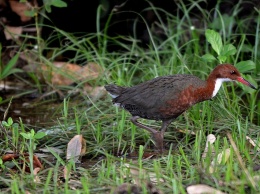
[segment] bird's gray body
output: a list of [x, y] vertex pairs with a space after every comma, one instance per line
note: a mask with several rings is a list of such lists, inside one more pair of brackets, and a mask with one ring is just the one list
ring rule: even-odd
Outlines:
[[[188, 88], [193, 90], [197, 88], [206, 86], [206, 82], [202, 80], [195, 76], [191, 75], [180, 74], [178, 75], [174, 75], [158, 77], [140, 84], [136, 85], [132, 87], [122, 87], [115, 85], [110, 85], [106, 86], [106, 90], [110, 93], [113, 98], [113, 103], [125, 109], [130, 112], [133, 116], [137, 116], [148, 119], [157, 120], [161, 120], [172, 119], [177, 117], [188, 108], [198, 101], [185, 103], [185, 109], [178, 110], [180, 94]], [[170, 114], [164, 114], [163, 110], [169, 108], [174, 111]], [[177, 105], [174, 105], [173, 101], [176, 101]]]

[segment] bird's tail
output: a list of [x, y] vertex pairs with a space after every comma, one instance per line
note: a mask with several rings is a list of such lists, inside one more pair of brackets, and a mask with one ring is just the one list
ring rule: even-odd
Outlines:
[[113, 97], [111, 98], [115, 98], [119, 96], [125, 88], [125, 87], [118, 86], [113, 84], [109, 84], [111, 85], [106, 85], [105, 88], [110, 95]]

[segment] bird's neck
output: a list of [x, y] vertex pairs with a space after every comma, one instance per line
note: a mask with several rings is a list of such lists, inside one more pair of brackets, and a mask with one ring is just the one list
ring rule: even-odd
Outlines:
[[212, 97], [214, 97], [218, 92], [223, 82], [232, 81], [231, 79], [227, 78], [215, 78], [209, 77], [207, 80], [207, 87], [209, 87], [211, 92], [212, 92]]

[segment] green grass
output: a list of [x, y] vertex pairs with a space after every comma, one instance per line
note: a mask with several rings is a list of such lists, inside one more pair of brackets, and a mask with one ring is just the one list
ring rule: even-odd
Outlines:
[[[39, 192], [44, 193], [113, 193], [117, 187], [124, 183], [139, 184], [145, 194], [147, 183], [151, 181], [155, 187], [165, 193], [185, 193], [188, 186], [198, 184], [205, 184], [227, 193], [260, 193], [260, 188], [253, 184], [260, 181], [249, 179], [260, 175], [259, 171], [252, 170], [260, 165], [259, 146], [253, 147], [246, 139], [247, 135], [256, 142], [260, 142], [260, 113], [259, 90], [254, 92], [244, 90], [232, 82], [223, 85], [218, 94], [213, 100], [197, 104], [174, 121], [169, 127], [164, 138], [167, 152], [162, 155], [155, 155], [154, 146], [149, 133], [131, 124], [129, 113], [117, 107], [112, 106], [111, 99], [108, 95], [98, 100], [92, 99], [88, 94], [80, 93], [76, 96], [65, 93], [74, 87], [60, 88], [66, 95], [64, 100], [55, 111], [53, 117], [45, 121], [52, 124], [52, 128], [45, 129], [53, 131], [60, 129], [58, 133], [52, 133], [34, 142], [26, 140], [19, 132], [29, 132], [32, 127], [26, 125], [23, 117], [20, 121], [15, 121], [18, 125], [7, 126], [1, 123], [0, 144], [0, 152], [2, 156], [9, 150], [17, 150], [18, 153], [29, 152], [31, 158], [33, 153], [40, 153], [40, 149], [47, 147], [49, 151], [39, 156], [45, 167], [37, 174], [41, 182], [35, 182], [35, 176], [31, 173], [25, 173], [17, 162], [0, 163], [0, 191], [11, 193]], [[60, 48], [43, 48], [53, 50], [52, 58], [47, 58], [38, 52], [40, 60], [51, 67], [54, 59], [63, 53], [70, 50], [77, 51], [77, 56], [69, 62], [84, 61], [91, 61], [100, 65], [108, 72], [101, 76], [95, 84], [103, 86], [109, 83], [113, 83], [124, 86], [129, 86], [140, 83], [158, 76], [173, 74], [194, 74], [205, 80], [211, 70], [217, 65], [217, 61], [205, 61], [201, 56], [208, 53], [216, 56], [211, 46], [206, 40], [202, 40], [205, 36], [206, 26], [210, 27], [221, 34], [224, 44], [231, 43], [237, 47], [237, 53], [228, 57], [226, 62], [233, 63], [248, 60], [254, 61], [256, 68], [246, 73], [259, 83], [259, 46], [250, 44], [247, 38], [251, 36], [255, 37], [258, 44], [258, 29], [248, 32], [249, 19], [236, 18], [236, 13], [243, 4], [239, 3], [234, 7], [230, 16], [222, 15], [217, 8], [211, 11], [213, 18], [208, 17], [208, 13], [193, 1], [190, 5], [179, 4], [179, 9], [184, 13], [183, 17], [179, 12], [174, 15], [170, 13], [166, 13], [170, 25], [166, 27], [163, 23], [159, 23], [167, 39], [161, 39], [155, 35], [153, 30], [149, 28], [149, 34], [152, 41], [148, 48], [144, 49], [139, 46], [134, 38], [126, 37], [130, 44], [122, 43], [119, 39], [106, 36], [107, 29], [78, 39], [73, 35], [54, 28], [57, 32], [58, 36], [51, 36], [46, 42], [47, 44], [57, 38], [66, 38], [68, 45], [64, 45]], [[66, 152], [67, 144], [75, 134], [82, 134], [87, 143], [87, 151], [80, 164], [76, 164], [66, 161]], [[216, 139], [205, 158], [202, 158], [208, 134], [214, 134]], [[194, 5], [202, 11], [201, 25], [196, 25], [195, 17], [189, 13]], [[123, 52], [107, 52], [107, 45], [111, 42], [124, 48]], [[230, 157], [217, 163], [218, 155], [230, 147]], [[71, 178], [66, 180], [62, 176], [65, 165], [71, 173]], [[145, 123], [160, 128], [160, 122], [141, 120]], [[238, 151], [236, 152], [231, 144], [231, 140], [226, 136], [230, 133]], [[247, 17], [256, 20], [258, 28], [260, 19], [252, 14]], [[39, 83], [34, 75], [35, 84], [34, 88], [40, 88]], [[196, 134], [184, 133], [178, 130], [190, 130]], [[210, 173], [210, 166], [215, 162], [214, 172]], [[94, 46], [93, 39], [97, 38], [99, 47]], [[228, 18], [231, 22], [229, 27], [223, 20]], [[154, 7], [150, 7], [158, 13], [164, 11]], [[61, 149], [62, 153], [59, 154], [51, 148]], [[15, 172], [11, 170], [12, 165], [19, 167]], [[47, 91], [51, 91], [53, 86], [47, 84]], [[242, 165], [238, 159], [237, 152], [242, 157]], [[81, 88], [81, 82], [76, 87]], [[37, 143], [35, 150], [32, 146]]]

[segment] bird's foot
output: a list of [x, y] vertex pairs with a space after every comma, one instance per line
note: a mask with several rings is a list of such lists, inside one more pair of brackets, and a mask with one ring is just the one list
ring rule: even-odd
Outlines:
[[164, 133], [163, 133], [159, 131], [158, 131], [154, 133], [152, 133], [152, 137], [155, 142], [156, 147], [160, 153], [163, 153], [164, 151], [164, 142], [163, 144], [164, 137]]

